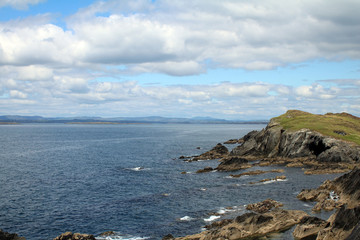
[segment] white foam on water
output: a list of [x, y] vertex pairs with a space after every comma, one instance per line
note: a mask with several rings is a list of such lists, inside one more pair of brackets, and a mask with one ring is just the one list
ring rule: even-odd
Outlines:
[[193, 218], [192, 218], [189, 216], [185, 216], [181, 218], [178, 220], [183, 221], [190, 221], [195, 219]]
[[94, 238], [97, 240], [145, 240], [150, 238], [148, 237], [140, 237], [128, 235], [124, 235], [115, 233], [115, 234], [110, 236], [106, 236], [102, 237], [102, 236]]
[[208, 218], [204, 219], [205, 222], [210, 222], [220, 218], [220, 216], [215, 216], [213, 215]]
[[136, 171], [140, 171], [149, 170], [149, 168], [145, 168], [140, 166], [139, 167], [127, 168], [126, 167], [127, 170]]

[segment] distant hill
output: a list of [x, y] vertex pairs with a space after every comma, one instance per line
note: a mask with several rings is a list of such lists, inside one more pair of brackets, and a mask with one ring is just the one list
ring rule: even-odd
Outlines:
[[195, 124], [220, 123], [224, 124], [228, 123], [257, 124], [266, 124], [269, 122], [265, 120], [261, 121], [255, 120], [247, 120], [249, 121], [241, 120], [231, 120], [219, 119], [208, 117], [181, 118], [170, 118], [157, 116], [141, 117], [116, 117], [112, 118], [90, 117], [83, 116], [79, 117], [68, 117], [48, 118], [40, 116], [30, 116], [8, 115], [0, 116], [0, 122], [7, 123], [11, 122], [20, 123], [184, 123]]

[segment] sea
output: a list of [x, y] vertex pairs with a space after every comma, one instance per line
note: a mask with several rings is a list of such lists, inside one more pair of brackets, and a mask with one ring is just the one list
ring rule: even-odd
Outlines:
[[[23, 236], [28, 240], [49, 240], [67, 231], [92, 234], [99, 240], [107, 239], [138, 240], [142, 239], [157, 240], [168, 234], [179, 237], [204, 231], [204, 226], [217, 220], [236, 217], [246, 212], [245, 206], [250, 203], [258, 202], [269, 198], [282, 202], [285, 209], [299, 209], [310, 213], [314, 203], [296, 200], [297, 195], [302, 189], [317, 187], [326, 179], [332, 179], [339, 175], [304, 175], [300, 168], [286, 168], [282, 166], [256, 167], [250, 170], [267, 170], [283, 168], [285, 173], [267, 173], [262, 175], [232, 178], [229, 172], [213, 172], [197, 174], [196, 171], [208, 166], [215, 167], [220, 163], [216, 160], [187, 162], [179, 157], [198, 155], [227, 140], [241, 137], [250, 131], [263, 129], [265, 124], [19, 124], [15, 125], [0, 125], [0, 229]], [[290, 231], [283, 234], [276, 234], [270, 239], [292, 239]], [[286, 175], [285, 180], [258, 182], [263, 179], [272, 178], [279, 175]], [[110, 237], [100, 236], [105, 231], [112, 231], [116, 234]], [[329, 216], [329, 211], [316, 215], [325, 219]], [[236, 174], [249, 170], [239, 170], [231, 174]], [[225, 145], [231, 150], [235, 145]]]

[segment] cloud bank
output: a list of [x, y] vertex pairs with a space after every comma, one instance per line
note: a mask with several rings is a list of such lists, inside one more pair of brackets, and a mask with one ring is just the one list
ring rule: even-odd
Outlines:
[[[66, 28], [52, 24], [47, 14], [34, 16], [30, 18], [0, 22], [0, 103], [4, 112], [29, 113], [42, 110], [43, 114], [56, 114], [58, 108], [64, 109], [64, 114], [110, 114], [141, 115], [147, 112], [162, 115], [189, 115], [189, 108], [193, 115], [225, 115], [232, 119], [261, 112], [264, 117], [270, 116], [289, 108], [306, 108], [310, 111], [321, 112], [325, 110], [359, 112], [358, 79], [349, 79], [346, 88], [341, 80], [331, 82], [334, 87], [329, 87], [328, 82], [318, 82], [298, 87], [292, 86], [290, 78], [288, 84], [267, 84], [259, 82], [222, 83], [203, 85], [145, 86], [133, 81], [106, 81], [98, 79], [111, 76], [115, 79], [146, 73], [157, 73], [181, 77], [207, 73], [208, 69], [225, 68], [239, 68], [247, 70], [269, 70], [290, 64], [319, 59], [329, 61], [360, 60], [360, 16], [357, 11], [360, 7], [360, 2], [355, 0], [333, 1], [317, 0], [293, 1], [271, 0], [236, 1], [232, 0], [216, 1], [196, 0], [192, 1], [168, 0], [149, 1], [145, 0], [130, 1], [100, 1], [80, 10], [66, 19]], [[0, 6], [11, 6], [18, 9], [25, 9], [30, 4], [38, 4], [39, 0], [0, 1]], [[329, 101], [337, 102], [329, 107]]]

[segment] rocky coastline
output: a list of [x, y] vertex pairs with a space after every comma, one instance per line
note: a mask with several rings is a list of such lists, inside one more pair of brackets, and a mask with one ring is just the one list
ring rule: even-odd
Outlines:
[[[312, 201], [317, 203], [312, 210], [316, 212], [323, 211], [336, 211], [327, 219], [321, 219], [310, 215], [303, 211], [285, 209], [284, 205], [269, 198], [261, 202], [248, 204], [246, 208], [248, 212], [233, 219], [224, 219], [206, 226], [206, 230], [200, 233], [181, 237], [175, 237], [170, 234], [164, 236], [162, 240], [221, 240], [252, 239], [260, 237], [265, 237], [274, 232], [282, 232], [296, 226], [292, 234], [294, 239], [335, 240], [360, 240], [360, 148], [358, 144], [322, 134], [316, 131], [304, 128], [295, 131], [286, 129], [281, 125], [277, 119], [272, 119], [268, 125], [262, 131], [252, 131], [239, 139], [231, 139], [223, 144], [238, 144], [230, 152], [227, 147], [220, 143], [207, 152], [197, 156], [182, 156], [178, 158], [188, 162], [204, 160], [219, 160], [218, 167], [206, 167], [197, 171], [198, 174], [206, 174], [213, 171], [229, 172], [229, 177], [237, 178], [247, 175], [257, 175], [269, 172], [260, 170], [248, 171], [237, 174], [232, 172], [251, 168], [257, 166], [279, 165], [280, 169], [270, 170], [279, 173], [284, 171], [281, 167], [295, 167], [300, 168], [304, 171], [304, 175], [312, 174], [345, 173], [334, 180], [327, 180], [315, 189], [302, 189], [297, 198], [301, 201]], [[94, 235], [65, 232], [53, 240], [91, 240], [95, 239]], [[0, 240], [22, 240], [26, 239], [13, 234], [7, 233], [0, 230]], [[297, 111], [288, 111], [284, 116], [291, 118]], [[278, 176], [274, 179], [264, 179], [264, 181], [285, 179], [285, 176]], [[347, 133], [337, 130], [336, 134], [342, 135]], [[360, 130], [360, 119], [356, 118], [358, 122], [357, 126]]]
[[[313, 212], [337, 210], [326, 220], [311, 216], [302, 211], [281, 209], [282, 203], [273, 204], [277, 201], [268, 199], [261, 203], [249, 204], [247, 209], [251, 211], [231, 220], [228, 219], [213, 223], [211, 228], [197, 234], [175, 238], [170, 235], [165, 239], [186, 240], [245, 239], [266, 236], [271, 233], [284, 231], [296, 225], [293, 235], [294, 239], [338, 240], [343, 239], [349, 240], [360, 239], [360, 145], [322, 134], [316, 131], [304, 128], [296, 131], [285, 129], [276, 119], [272, 119], [265, 129], [258, 131], [252, 131], [239, 139], [231, 139], [223, 144], [240, 144], [230, 151], [220, 143], [206, 153], [186, 159], [192, 161], [218, 159], [220, 163], [216, 168], [205, 168], [197, 172], [202, 173], [213, 171], [222, 171], [231, 172], [256, 166], [279, 165], [285, 167], [295, 167], [302, 168], [305, 175], [312, 174], [346, 173], [332, 181], [326, 181], [316, 189], [303, 189], [297, 197], [300, 201], [314, 201], [318, 203], [313, 207]], [[257, 170], [229, 175], [233, 177], [240, 177], [246, 175], [254, 175], [266, 173], [266, 171]], [[299, 113], [299, 111], [289, 111], [285, 114], [288, 119]], [[349, 115], [358, 122], [357, 128], [360, 128], [360, 118]], [[346, 135], [344, 131], [333, 131], [337, 134]], [[278, 176], [283, 179], [286, 176]], [[272, 205], [276, 206], [274, 210]], [[263, 206], [272, 206], [267, 208]]]

